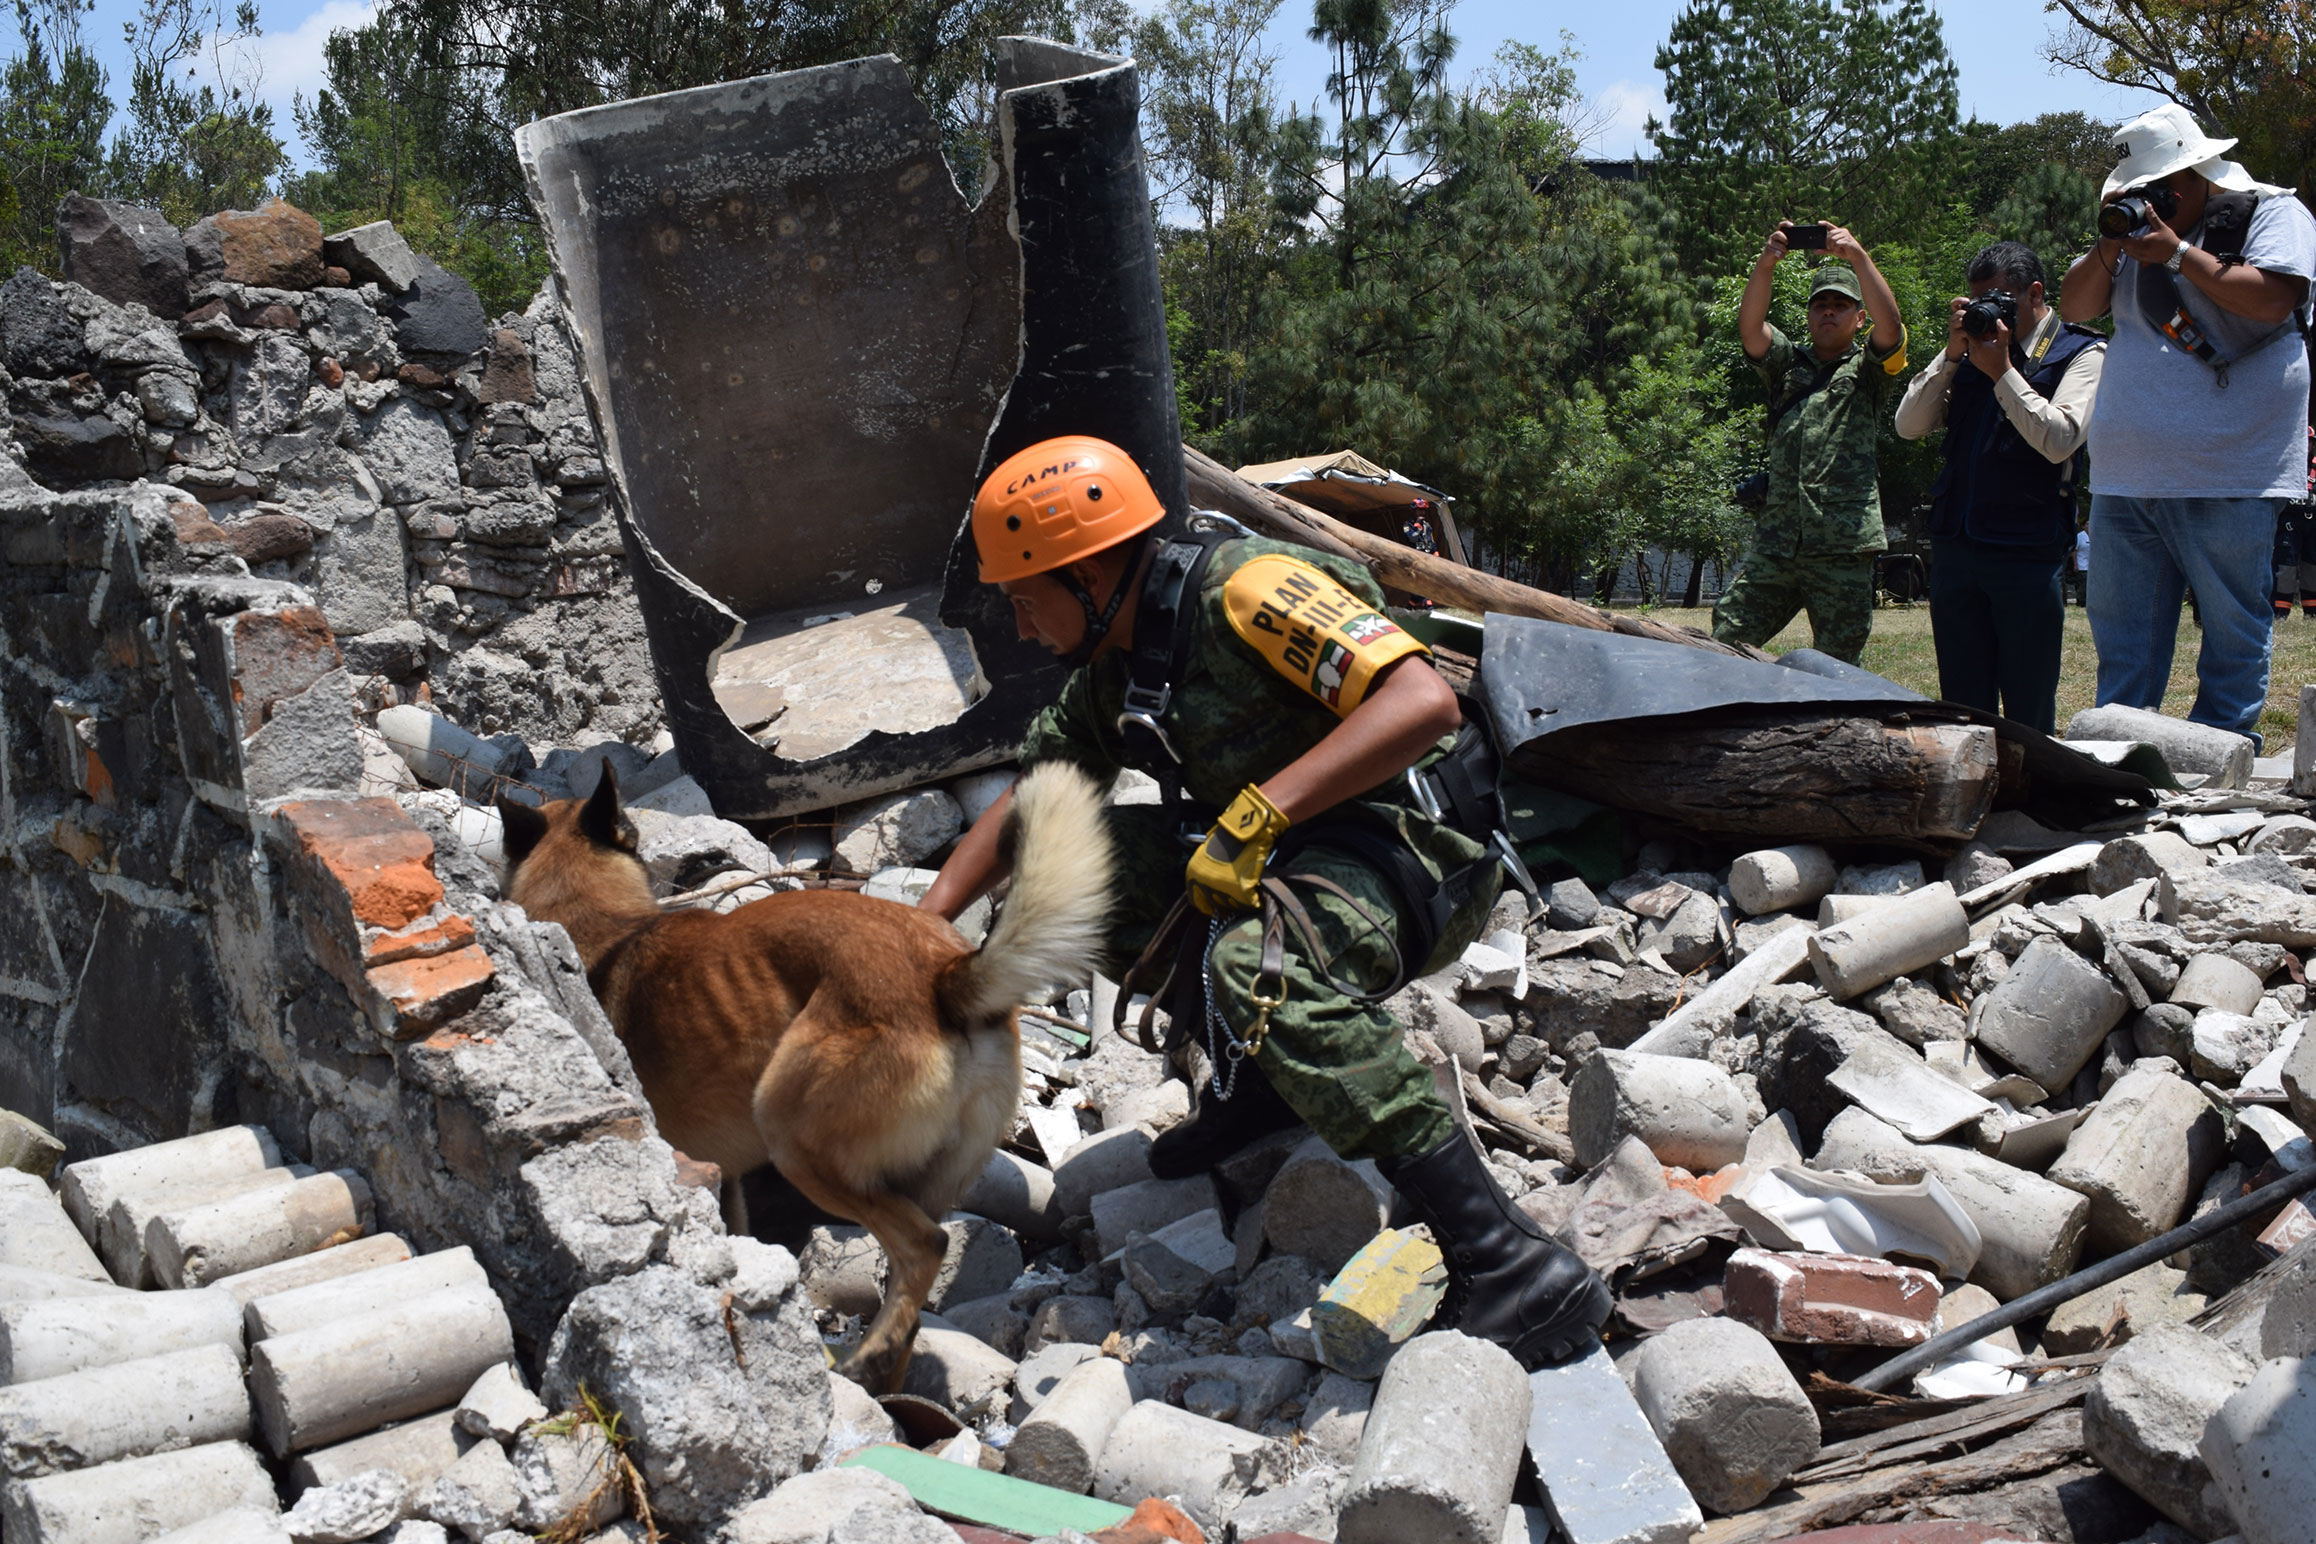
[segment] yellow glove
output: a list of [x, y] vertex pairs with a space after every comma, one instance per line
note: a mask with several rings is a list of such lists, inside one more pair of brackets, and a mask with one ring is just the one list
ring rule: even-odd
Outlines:
[[1263, 869], [1276, 841], [1289, 825], [1288, 819], [1251, 783], [1232, 802], [1188, 862], [1185, 881], [1190, 902], [1202, 913], [1210, 917], [1256, 908]]

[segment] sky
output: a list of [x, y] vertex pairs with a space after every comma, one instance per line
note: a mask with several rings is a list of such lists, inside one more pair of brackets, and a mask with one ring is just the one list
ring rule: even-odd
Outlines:
[[[1461, 0], [1449, 23], [1459, 42], [1454, 72], [1460, 77], [1484, 69], [1501, 43], [1514, 39], [1556, 49], [1562, 31], [1570, 32], [1582, 54], [1577, 80], [1602, 126], [1589, 148], [1594, 156], [1614, 159], [1647, 152], [1642, 126], [1651, 112], [1663, 113], [1662, 80], [1653, 59], [1682, 0], [1626, 0], [1606, 5], [1546, 5], [1533, 0]], [[2108, 87], [2074, 72], [2056, 72], [2038, 54], [2044, 19], [2018, 0], [1944, 0], [1939, 5], [1947, 47], [1958, 63], [1962, 114], [2004, 124], [2033, 118], [2042, 112], [2074, 110], [2116, 122], [2157, 103], [2154, 94]], [[260, 0], [261, 28], [252, 56], [261, 78], [259, 94], [275, 106], [275, 124], [301, 165], [305, 148], [296, 141], [290, 107], [294, 93], [310, 96], [324, 83], [323, 47], [332, 29], [363, 25], [373, 11], [371, 0]], [[1270, 33], [1278, 59], [1277, 82], [1281, 97], [1307, 104], [1322, 97], [1329, 62], [1323, 49], [1307, 40], [1308, 0], [1286, 0]], [[126, 86], [128, 70], [121, 26], [136, 14], [136, 0], [98, 0], [83, 32], [108, 68], [116, 101]]]

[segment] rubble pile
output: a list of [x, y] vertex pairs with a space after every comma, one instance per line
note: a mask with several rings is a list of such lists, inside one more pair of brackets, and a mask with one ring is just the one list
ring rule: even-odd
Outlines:
[[524, 313], [488, 320], [471, 286], [410, 249], [385, 222], [327, 237], [310, 215], [276, 199], [255, 212], [214, 215], [181, 234], [150, 210], [72, 195], [61, 213], [65, 283], [23, 268], [0, 286], [0, 498], [37, 507], [42, 495], [146, 479], [162, 490], [188, 559], [203, 573], [294, 581], [310, 590], [372, 704], [432, 701], [487, 734], [509, 729], [643, 741], [660, 727], [657, 692], [566, 324], [550, 289]]

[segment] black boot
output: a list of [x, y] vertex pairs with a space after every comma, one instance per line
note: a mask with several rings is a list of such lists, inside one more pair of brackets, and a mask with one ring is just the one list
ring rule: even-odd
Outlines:
[[1379, 1160], [1378, 1167], [1430, 1228], [1447, 1261], [1451, 1277], [1450, 1298], [1438, 1323], [1504, 1347], [1527, 1369], [1566, 1358], [1588, 1347], [1614, 1304], [1606, 1283], [1573, 1253], [1551, 1239], [1501, 1192], [1468, 1138], [1460, 1130], [1430, 1152], [1416, 1157]]
[[1193, 1083], [1194, 1110], [1191, 1118], [1154, 1138], [1148, 1156], [1151, 1172], [1159, 1179], [1179, 1179], [1210, 1171], [1217, 1163], [1266, 1136], [1299, 1124], [1301, 1120], [1249, 1059], [1240, 1061], [1231, 1099], [1218, 1098], [1208, 1080], [1200, 1079]]

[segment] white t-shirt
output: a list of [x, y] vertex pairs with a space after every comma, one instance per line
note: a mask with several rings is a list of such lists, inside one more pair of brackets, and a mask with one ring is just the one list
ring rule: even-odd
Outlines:
[[2075, 538], [2075, 566], [2078, 570], [2087, 572], [2089, 567], [2090, 537], [2088, 530], [2078, 529]]
[[[2111, 311], [2116, 328], [2087, 433], [2092, 492], [2136, 498], [2304, 498], [2311, 365], [2305, 341], [2290, 330], [2231, 367], [2224, 389], [2212, 367], [2174, 344], [2145, 319], [2138, 302], [2139, 264], [2126, 257], [2114, 281]], [[2260, 270], [2305, 278], [2316, 277], [2316, 219], [2295, 195], [2262, 197], [2245, 241], [2245, 261]], [[2186, 308], [2216, 349], [2228, 357], [2237, 355], [2273, 329], [2222, 310], [2184, 276], [2176, 282]]]

